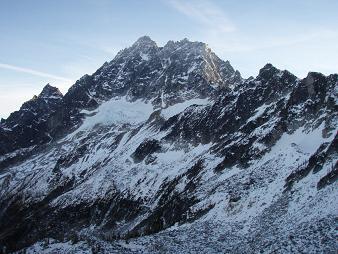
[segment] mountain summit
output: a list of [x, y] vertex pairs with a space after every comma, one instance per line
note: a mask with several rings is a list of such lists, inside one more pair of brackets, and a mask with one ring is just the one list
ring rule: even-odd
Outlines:
[[63, 96], [61, 92], [60, 92], [58, 88], [52, 86], [48, 83], [43, 89], [41, 93], [39, 95], [40, 98], [44, 98], [48, 99], [52, 98], [55, 99], [62, 98]]
[[266, 64], [255, 78], [244, 79], [231, 65], [229, 61], [222, 61], [205, 43], [186, 40], [170, 41], [160, 48], [148, 35], [137, 40], [132, 46], [120, 51], [112, 61], [104, 63], [94, 74], [82, 76], [63, 96], [58, 89], [47, 84], [39, 95], [28, 101], [0, 123], [0, 250], [55, 253], [246, 253], [275, 252], [336, 253], [335, 221], [337, 216], [337, 179], [338, 74], [326, 75], [312, 72], [303, 80], [286, 70], [280, 70], [271, 64]]
[[152, 40], [149, 36], [143, 36], [139, 38], [133, 45], [133, 47], [149, 47], [154, 46], [152, 47], [157, 47], [156, 42]]

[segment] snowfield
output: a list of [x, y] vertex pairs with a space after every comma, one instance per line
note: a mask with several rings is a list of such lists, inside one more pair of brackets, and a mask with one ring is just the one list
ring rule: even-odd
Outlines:
[[108, 101], [103, 103], [96, 109], [92, 111], [85, 112], [89, 114], [95, 113], [93, 116], [87, 116], [84, 121], [79, 130], [91, 130], [94, 126], [99, 125], [118, 125], [127, 124], [134, 125], [138, 124], [147, 120], [153, 111], [153, 107], [150, 103], [146, 103], [139, 100], [132, 102], [128, 101], [126, 97], [120, 98], [114, 98]]

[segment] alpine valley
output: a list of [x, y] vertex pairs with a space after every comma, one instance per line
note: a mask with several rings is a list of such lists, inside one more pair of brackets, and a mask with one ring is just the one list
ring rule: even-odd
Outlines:
[[47, 84], [39, 95], [24, 103], [21, 108], [0, 122], [0, 253], [263, 253], [337, 253], [338, 193], [337, 189], [338, 170], [338, 73], [327, 76], [312, 71], [302, 80], [286, 70], [280, 70], [269, 63], [260, 69], [258, 76], [246, 79], [226, 61], [221, 60], [203, 42], [192, 42], [186, 39], [176, 42], [170, 41], [162, 48], [145, 35], [139, 39], [130, 47], [120, 51], [112, 61], [104, 63], [94, 74], [82, 76], [64, 95], [56, 88]]

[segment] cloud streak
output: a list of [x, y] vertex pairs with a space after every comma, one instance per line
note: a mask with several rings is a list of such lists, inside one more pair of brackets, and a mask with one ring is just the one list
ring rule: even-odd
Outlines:
[[288, 34], [280, 36], [275, 36], [271, 37], [267, 36], [263, 38], [256, 37], [238, 36], [232, 37], [232, 38], [224, 36], [221, 34], [216, 35], [208, 34], [207, 39], [208, 41], [213, 47], [215, 49], [222, 52], [246, 52], [269, 49], [277, 48], [281, 48], [292, 47], [299, 45], [306, 45], [310, 42], [326, 39], [324, 40], [328, 40], [338, 38], [338, 33], [332, 30], [323, 30], [319, 31], [315, 31], [306, 33], [299, 32], [299, 33]]
[[169, 1], [170, 5], [183, 14], [188, 17], [193, 19], [208, 28], [218, 32], [225, 33], [236, 31], [236, 27], [228, 18], [225, 13], [221, 11], [222, 10], [209, 1], [190, 1], [174, 0]]
[[50, 78], [56, 80], [58, 80], [68, 82], [72, 82], [72, 80], [67, 78], [55, 75], [52, 74], [39, 71], [28, 68], [21, 67], [4, 63], [0, 63], [0, 68], [3, 69], [12, 70], [18, 72], [30, 74], [36, 76]]
[[251, 33], [245, 33], [240, 29], [237, 28], [233, 20], [229, 20], [229, 19], [220, 6], [216, 5], [216, 3], [210, 0], [169, 0], [170, 5], [178, 12], [190, 18], [201, 25], [200, 30], [202, 32], [200, 40], [206, 42], [215, 50], [219, 52], [250, 52], [268, 49], [292, 47], [298, 45], [304, 45], [313, 41], [321, 39], [327, 40], [337, 38], [337, 31], [331, 29], [319, 28], [314, 28], [309, 31], [302, 31], [290, 33], [280, 33], [280, 35], [275, 35], [269, 36], [269, 34], [262, 36], [249, 35]]

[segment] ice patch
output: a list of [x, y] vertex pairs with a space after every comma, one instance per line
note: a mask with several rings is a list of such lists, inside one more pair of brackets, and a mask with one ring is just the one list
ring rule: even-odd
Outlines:
[[162, 110], [161, 112], [161, 116], [167, 119], [168, 119], [173, 116], [182, 112], [187, 108], [193, 105], [207, 105], [211, 102], [207, 99], [192, 99], [181, 103], [178, 103], [174, 105]]
[[97, 113], [92, 116], [87, 116], [81, 126], [78, 130], [82, 130], [91, 129], [96, 125], [110, 125], [117, 124], [115, 125], [128, 124], [135, 125], [147, 120], [153, 111], [153, 107], [150, 103], [146, 103], [140, 100], [133, 102], [127, 101], [125, 97], [120, 98], [114, 98], [106, 102], [101, 105], [95, 110], [91, 112], [86, 111], [86, 113]]

